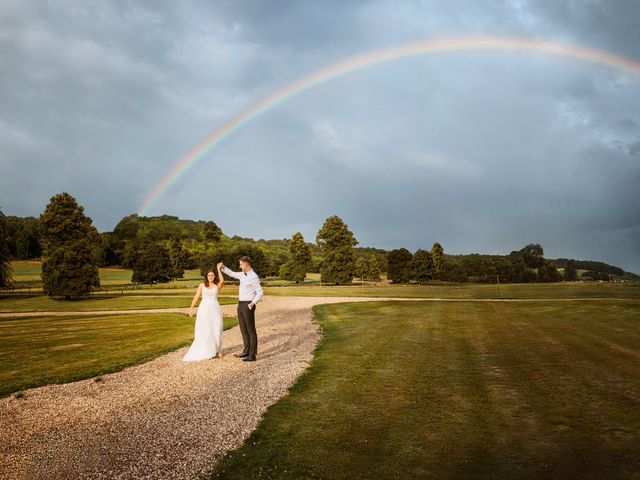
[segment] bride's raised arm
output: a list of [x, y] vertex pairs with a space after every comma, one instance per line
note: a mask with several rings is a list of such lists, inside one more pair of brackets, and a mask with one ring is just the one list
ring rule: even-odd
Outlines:
[[217, 267], [218, 277], [218, 292], [221, 290], [224, 284], [224, 277], [221, 271], [221, 267], [219, 263]]

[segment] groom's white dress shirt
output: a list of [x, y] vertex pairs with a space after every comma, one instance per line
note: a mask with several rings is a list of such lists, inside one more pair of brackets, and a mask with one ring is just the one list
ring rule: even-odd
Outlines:
[[239, 301], [248, 301], [255, 305], [261, 300], [264, 294], [258, 275], [257, 275], [253, 269], [248, 272], [235, 272], [226, 267], [222, 267], [222, 272], [236, 279], [240, 280], [239, 293]]

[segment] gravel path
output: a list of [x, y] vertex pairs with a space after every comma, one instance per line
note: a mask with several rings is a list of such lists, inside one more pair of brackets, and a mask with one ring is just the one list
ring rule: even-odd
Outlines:
[[[240, 330], [236, 327], [224, 333], [223, 358], [185, 364], [181, 362], [186, 347], [143, 364], [104, 376], [99, 383], [92, 379], [61, 385], [51, 385], [26, 391], [23, 398], [7, 397], [0, 400], [0, 479], [85, 478], [102, 479], [185, 479], [201, 477], [212, 470], [217, 460], [226, 452], [239, 446], [256, 426], [267, 407], [283, 396], [306, 367], [319, 337], [316, 325], [311, 320], [311, 307], [316, 304], [371, 300], [366, 298], [268, 297], [257, 309], [259, 343], [258, 362], [244, 363], [230, 354], [241, 350]], [[223, 313], [233, 313], [236, 305], [224, 305]]]

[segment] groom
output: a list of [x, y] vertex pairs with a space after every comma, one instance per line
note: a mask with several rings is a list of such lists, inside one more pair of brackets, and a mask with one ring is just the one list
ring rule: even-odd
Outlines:
[[240, 280], [239, 293], [239, 300], [237, 312], [239, 325], [243, 340], [244, 346], [242, 353], [233, 355], [246, 362], [255, 361], [257, 353], [257, 334], [255, 324], [255, 313], [256, 305], [262, 298], [264, 294], [258, 276], [252, 268], [251, 260], [248, 256], [244, 256], [239, 259], [239, 265], [242, 272], [235, 272], [229, 269], [221, 262], [218, 265], [222, 267], [222, 272], [234, 278]]

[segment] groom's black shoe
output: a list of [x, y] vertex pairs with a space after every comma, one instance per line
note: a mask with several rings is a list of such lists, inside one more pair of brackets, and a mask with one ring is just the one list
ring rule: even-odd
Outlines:
[[249, 354], [247, 353], [242, 353], [238, 354], [234, 354], [235, 357], [240, 358], [244, 358], [249, 356]]
[[248, 355], [250, 356], [245, 356], [247, 357], [242, 360], [245, 362], [249, 362], [256, 361], [256, 356]]

